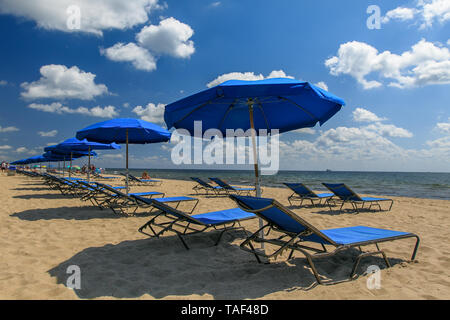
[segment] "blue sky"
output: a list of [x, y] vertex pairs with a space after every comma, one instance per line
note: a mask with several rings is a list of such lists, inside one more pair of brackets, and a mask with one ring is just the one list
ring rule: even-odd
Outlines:
[[[381, 1], [244, 1], [236, 0], [208, 1], [204, 0], [176, 1], [141, 0], [131, 1], [44, 0], [26, 1], [0, 0], [0, 105], [0, 159], [10, 161], [40, 154], [45, 146], [73, 137], [76, 131], [88, 125], [114, 117], [138, 117], [164, 125], [162, 115], [165, 105], [227, 79], [260, 79], [271, 76], [286, 76], [320, 85], [346, 101], [347, 105], [322, 127], [283, 134], [280, 143], [281, 169], [310, 170], [325, 170], [439, 171], [450, 172], [450, 20], [450, 4], [445, 0]], [[131, 167], [150, 168], [167, 168], [176, 167], [169, 161], [172, 144], [131, 146]], [[123, 152], [98, 152], [103, 155], [96, 160], [97, 167], [124, 167]], [[369, 29], [367, 22], [374, 12], [366, 13], [370, 4], [380, 8], [380, 29]], [[74, 4], [80, 11], [80, 26], [72, 24], [74, 11], [66, 10]]]

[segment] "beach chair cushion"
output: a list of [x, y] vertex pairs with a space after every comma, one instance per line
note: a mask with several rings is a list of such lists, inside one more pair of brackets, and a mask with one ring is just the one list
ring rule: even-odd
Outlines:
[[198, 200], [195, 198], [182, 196], [180, 197], [174, 197], [156, 198], [152, 199], [155, 200], [159, 202], [165, 203], [170, 202], [174, 202], [189, 201]]
[[[332, 240], [339, 245], [355, 245], [359, 243], [368, 242], [366, 241], [385, 240], [391, 238], [410, 234], [410, 233], [391, 230], [375, 228], [364, 226], [356, 226], [352, 227], [348, 227], [323, 230], [319, 230], [324, 234]], [[308, 241], [326, 244], [328, 243], [324, 240], [316, 235], [312, 235], [304, 238], [305, 241]]]
[[[392, 199], [384, 198], [368, 197], [360, 197], [362, 201], [369, 201], [367, 202], [372, 201], [389, 201]], [[357, 201], [356, 199], [355, 201]]]
[[153, 195], [164, 194], [160, 192], [142, 192], [140, 193], [132, 193], [133, 195], [140, 196], [144, 196]]
[[220, 210], [222, 211], [211, 212], [194, 215], [190, 216], [207, 225], [218, 225], [239, 220], [247, 219], [255, 217], [255, 215], [251, 213], [245, 211], [239, 208], [232, 208], [234, 209]]

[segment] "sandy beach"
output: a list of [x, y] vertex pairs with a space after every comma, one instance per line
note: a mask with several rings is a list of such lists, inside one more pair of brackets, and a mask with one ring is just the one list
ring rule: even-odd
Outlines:
[[[291, 208], [295, 212], [320, 229], [362, 225], [416, 233], [422, 239], [415, 262], [408, 262], [414, 245], [413, 238], [382, 244], [393, 266], [387, 270], [378, 256], [364, 259], [358, 272], [361, 276], [354, 281], [328, 286], [314, 285], [315, 280], [303, 256], [298, 253], [288, 262], [281, 258], [270, 264], [258, 264], [252, 255], [238, 248], [244, 237], [241, 232], [226, 233], [218, 246], [213, 245], [218, 232], [208, 232], [186, 238], [192, 250], [185, 250], [176, 236], [168, 234], [159, 239], [150, 239], [137, 231], [150, 217], [121, 217], [108, 210], [100, 210], [87, 202], [65, 196], [41, 184], [39, 180], [18, 176], [1, 175], [0, 179], [2, 187], [0, 195], [0, 299], [450, 299], [450, 219], [450, 201], [397, 197], [391, 197], [395, 202], [391, 212], [363, 212], [359, 214], [329, 212], [328, 208]], [[162, 185], [157, 187], [132, 187], [132, 192], [161, 191], [168, 196], [194, 196], [200, 200], [194, 214], [237, 207], [234, 202], [225, 197], [196, 196], [192, 190], [193, 182], [164, 179]], [[327, 261], [318, 263], [318, 268], [323, 275], [334, 280], [344, 279], [351, 271], [353, 252], [347, 252]], [[381, 289], [371, 289], [367, 287], [368, 276], [363, 274], [367, 267], [375, 264], [381, 267]], [[81, 289], [75, 290], [67, 287], [67, 268], [72, 265], [80, 266], [81, 274]], [[263, 196], [274, 198], [288, 207], [289, 190], [281, 188], [264, 188]], [[256, 231], [259, 220], [253, 219], [242, 223], [249, 231]]]

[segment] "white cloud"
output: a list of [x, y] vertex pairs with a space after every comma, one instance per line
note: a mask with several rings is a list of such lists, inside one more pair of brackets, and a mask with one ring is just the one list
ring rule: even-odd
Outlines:
[[393, 137], [410, 138], [414, 135], [406, 129], [397, 127], [391, 124], [383, 124], [380, 122], [387, 120], [386, 118], [380, 118], [374, 113], [368, 110], [361, 108], [357, 108], [352, 112], [354, 122], [365, 122], [372, 123], [362, 128], [363, 130], [375, 132], [380, 135], [386, 137]]
[[136, 114], [143, 120], [154, 123], [164, 123], [164, 120], [163, 115], [164, 117], [165, 104], [160, 104], [149, 103], [144, 107], [140, 106], [136, 106], [132, 111]]
[[320, 88], [324, 89], [324, 90], [328, 91], [328, 87], [326, 83], [322, 81], [319, 82], [315, 84], [315, 85], [319, 87]]
[[137, 41], [141, 47], [145, 48], [156, 55], [166, 54], [178, 58], [189, 58], [195, 51], [194, 42], [190, 39], [194, 33], [193, 29], [188, 25], [179, 21], [172, 17], [160, 21], [159, 25], [152, 25], [144, 27], [136, 36]]
[[[330, 129], [320, 133], [313, 141], [299, 139], [292, 141], [280, 141], [281, 160], [288, 164], [299, 159], [307, 159], [323, 163], [328, 161], [328, 163], [340, 162], [348, 160], [355, 161], [365, 161], [372, 160], [376, 161], [397, 160], [410, 156], [417, 156], [418, 152], [411, 150], [407, 150], [400, 147], [390, 140], [390, 138], [412, 138], [412, 133], [405, 129], [397, 127], [391, 124], [383, 124], [380, 117], [365, 109], [359, 108], [353, 121], [358, 122], [362, 120], [372, 123], [358, 127], [339, 127]], [[361, 112], [363, 110], [368, 112]]]
[[[67, 32], [81, 32], [92, 33], [98, 35], [103, 35], [103, 30], [116, 29], [122, 30], [130, 28], [148, 22], [148, 14], [155, 9], [164, 8], [159, 5], [157, 0], [135, 0], [131, 1], [115, 0], [38, 0], [28, 1], [6, 0], [0, 0], [0, 13], [6, 14], [10, 14], [35, 21], [40, 28], [51, 30], [57, 30]], [[68, 28], [68, 21], [74, 13], [68, 13], [68, 8], [74, 5], [80, 9], [80, 29]]]
[[12, 147], [8, 145], [0, 145], [0, 150], [8, 150], [12, 149]]
[[450, 136], [446, 136], [448, 137], [444, 137], [434, 140], [425, 142], [430, 147], [434, 148], [445, 149], [446, 151], [450, 150]]
[[8, 83], [6, 80], [0, 80], [0, 86], [6, 86]]
[[20, 147], [16, 149], [15, 152], [18, 153], [30, 153], [30, 150], [25, 147]]
[[125, 44], [121, 43], [118, 43], [113, 46], [109, 48], [100, 50], [101, 54], [106, 56], [109, 59], [113, 61], [131, 62], [134, 67], [139, 70], [152, 71], [156, 69], [156, 60], [151, 53], [147, 50], [132, 43]]
[[447, 0], [418, 0], [415, 8], [402, 7], [398, 7], [394, 9], [387, 12], [382, 21], [385, 23], [392, 21], [390, 20], [407, 21], [411, 21], [411, 20], [420, 22], [420, 28], [422, 29], [432, 27], [435, 22], [437, 21], [442, 24], [443, 24], [450, 20], [450, 2]]
[[150, 25], [142, 28], [140, 32], [136, 35], [137, 44], [133, 43], [124, 44], [122, 43], [117, 43], [113, 46], [109, 48], [100, 50], [101, 54], [106, 56], [110, 60], [116, 61], [131, 62], [134, 67], [139, 70], [150, 71], [156, 70], [158, 58], [163, 55], [168, 55], [177, 58], [189, 58], [195, 51], [194, 42], [190, 39], [194, 33], [193, 29], [188, 25], [179, 21], [172, 17], [160, 21], [159, 25]]
[[51, 113], [64, 114], [80, 114], [97, 117], [106, 118], [112, 118], [119, 115], [114, 106], [107, 106], [103, 108], [99, 106], [89, 109], [85, 107], [79, 107], [75, 109], [64, 106], [60, 102], [56, 102], [51, 104], [38, 104], [34, 103], [29, 105], [29, 108], [37, 110]]
[[448, 120], [449, 122], [443, 123], [437, 123], [436, 128], [442, 133], [446, 134], [450, 134], [450, 117]]
[[391, 20], [398, 20], [403, 21], [412, 20], [417, 12], [419, 11], [417, 10], [412, 8], [398, 7], [398, 8], [388, 11], [384, 17], [383, 18], [383, 22], [386, 23], [390, 21]]
[[222, 4], [221, 3], [220, 1], [217, 1], [212, 3], [208, 6], [213, 7], [218, 7]]
[[314, 135], [316, 132], [316, 130], [312, 128], [301, 128], [303, 129], [298, 129], [291, 132], [293, 132], [303, 134]]
[[384, 118], [379, 118], [377, 115], [370, 111], [362, 108], [356, 108], [353, 112], [353, 120], [357, 122], [377, 122], [387, 120]]
[[123, 154], [102, 154], [102, 158], [105, 158], [113, 160], [120, 160], [124, 158]]
[[409, 138], [413, 137], [413, 134], [407, 130], [406, 129], [397, 127], [393, 125], [383, 124], [379, 123], [375, 123], [375, 124], [368, 125], [365, 129], [366, 130], [373, 131], [377, 133], [382, 136], [393, 137], [405, 138]]
[[341, 44], [337, 55], [325, 61], [325, 65], [329, 68], [331, 74], [337, 76], [343, 74], [351, 75], [366, 89], [371, 89], [384, 85], [380, 81], [374, 80], [367, 80], [367, 77], [372, 74], [378, 74], [379, 78], [393, 80], [387, 85], [400, 88], [408, 88], [436, 84], [450, 84], [450, 51], [448, 48], [439, 46], [422, 39], [409, 50], [399, 55], [386, 51], [379, 53], [377, 49], [365, 43], [354, 41]]
[[57, 135], [58, 131], [56, 130], [52, 130], [47, 132], [43, 131], [39, 131], [38, 134], [42, 137], [55, 137]]
[[85, 72], [81, 70], [76, 66], [69, 68], [63, 65], [45, 65], [40, 68], [41, 79], [30, 83], [26, 82], [22, 83], [21, 86], [24, 90], [21, 94], [21, 96], [27, 99], [52, 98], [57, 99], [73, 99], [90, 100], [97, 96], [108, 93], [107, 87], [103, 84], [97, 84], [94, 82], [96, 75], [89, 72]]
[[253, 81], [266, 79], [273, 78], [295, 78], [287, 75], [283, 70], [273, 70], [266, 78], [261, 74], [256, 74], [253, 72], [233, 72], [225, 74], [220, 75], [215, 79], [207, 84], [207, 87], [212, 87], [220, 84], [226, 81], [231, 80], [244, 80]]
[[440, 23], [444, 23], [450, 20], [450, 2], [447, 0], [419, 0], [419, 5], [424, 21], [421, 27], [431, 27], [436, 20], [440, 22]]
[[0, 133], [13, 132], [19, 131], [19, 129], [18, 128], [13, 126], [5, 127], [0, 126]]

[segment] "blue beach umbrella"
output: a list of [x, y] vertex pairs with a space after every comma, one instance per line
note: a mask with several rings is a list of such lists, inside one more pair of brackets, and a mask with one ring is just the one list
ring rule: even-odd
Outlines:
[[[79, 154], [85, 152], [89, 159], [88, 162], [88, 166], [90, 169], [90, 159], [92, 154], [92, 150], [107, 150], [120, 149], [120, 146], [115, 143], [100, 143], [92, 141], [85, 139], [80, 140], [76, 138], [70, 138], [55, 146], [55, 152], [66, 153], [64, 152], [70, 153], [71, 157], [75, 154]], [[88, 182], [90, 182], [90, 170], [88, 170]], [[71, 161], [72, 166], [72, 160]]]
[[252, 129], [252, 139], [256, 182], [255, 184], [257, 196], [260, 196], [259, 171], [255, 137], [261, 128], [269, 130], [278, 129], [280, 133], [307, 127], [313, 127], [318, 123], [323, 124], [339, 111], [345, 103], [342, 99], [310, 83], [286, 78], [276, 78], [257, 81], [230, 80], [212, 88], [200, 92], [165, 106], [164, 118], [168, 128], [184, 128], [194, 135], [194, 121], [202, 121], [202, 133], [209, 129], [218, 129], [225, 135], [227, 129], [241, 129], [245, 130]]
[[126, 144], [126, 189], [128, 195], [128, 144], [144, 144], [166, 142], [170, 140], [171, 134], [169, 131], [155, 124], [143, 120], [131, 118], [119, 118], [97, 123], [87, 127], [77, 132], [76, 137], [78, 139], [86, 139], [101, 143], [111, 143]]
[[275, 78], [257, 81], [230, 80], [211, 88], [187, 97], [168, 105], [165, 108], [164, 118], [168, 128], [180, 128], [188, 130], [190, 134], [194, 136], [194, 121], [202, 121], [202, 134], [209, 129], [218, 129], [225, 137], [227, 129], [241, 129], [245, 131], [251, 129], [254, 163], [256, 196], [260, 198], [261, 195], [256, 137], [261, 129], [266, 129], [268, 133], [273, 129], [278, 129], [280, 133], [307, 127], [313, 127], [318, 123], [322, 125], [340, 110], [345, 103], [342, 99], [310, 83], [286, 78]]

